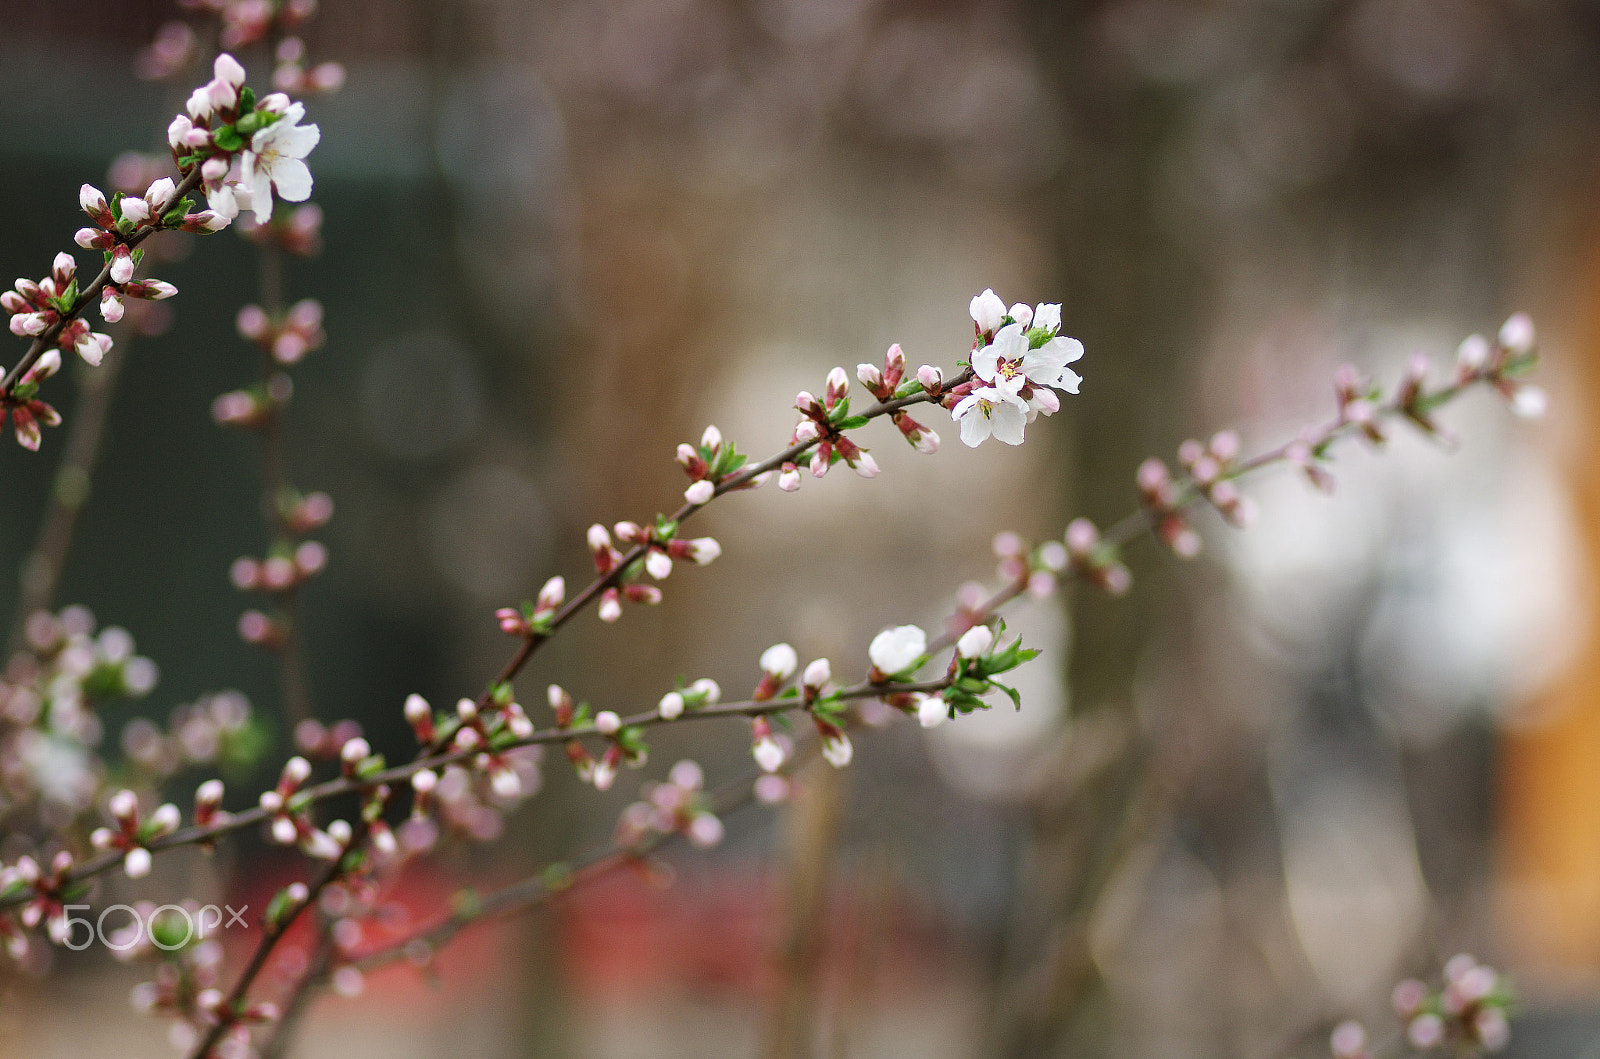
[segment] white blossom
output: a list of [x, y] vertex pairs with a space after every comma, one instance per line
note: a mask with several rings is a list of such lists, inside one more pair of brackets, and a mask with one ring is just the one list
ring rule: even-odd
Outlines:
[[296, 102], [289, 106], [280, 119], [259, 130], [252, 136], [250, 148], [243, 153], [241, 168], [242, 182], [250, 191], [257, 222], [264, 224], [271, 218], [273, 190], [283, 200], [293, 202], [305, 201], [310, 195], [313, 184], [311, 173], [303, 160], [320, 140], [319, 126], [297, 124], [304, 115], [303, 104]]
[[1022, 444], [1028, 413], [1028, 406], [1013, 389], [988, 386], [975, 389], [952, 409], [952, 418], [960, 424], [962, 442], [969, 447], [976, 447], [992, 435], [1003, 443], [1015, 446]]
[[1036, 349], [1032, 349], [1028, 333], [1021, 323], [1013, 323], [1002, 328], [995, 335], [993, 341], [974, 353], [972, 360], [973, 369], [979, 378], [993, 385], [1000, 385], [1001, 379], [1016, 380], [1019, 376], [1034, 387], [1060, 387], [1077, 394], [1081, 378], [1065, 366], [1083, 357], [1083, 345], [1073, 338], [1052, 337]]

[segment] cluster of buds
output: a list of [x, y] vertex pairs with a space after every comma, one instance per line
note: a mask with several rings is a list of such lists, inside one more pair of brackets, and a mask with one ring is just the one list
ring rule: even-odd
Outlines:
[[495, 771], [453, 764], [438, 772], [423, 769], [412, 776], [412, 817], [402, 829], [401, 838], [406, 847], [417, 851], [431, 847], [439, 831], [433, 820], [433, 814], [452, 832], [478, 842], [494, 841], [504, 830], [503, 812], [536, 793], [542, 785], [542, 746], [516, 747], [493, 755]]
[[168, 143], [180, 172], [187, 174], [198, 164], [208, 202], [215, 215], [232, 221], [243, 208], [252, 208], [260, 224], [271, 218], [274, 192], [285, 201], [300, 202], [309, 197], [313, 185], [310, 172], [303, 160], [319, 141], [320, 133], [315, 125], [300, 126], [305, 107], [279, 91], [259, 100], [245, 83], [245, 70], [230, 54], [222, 53], [214, 61], [212, 80], [196, 89], [187, 99], [186, 114], [179, 114], [168, 127]]
[[[75, 315], [80, 297], [76, 275], [76, 263], [70, 254], [62, 252], [56, 255], [50, 275], [36, 283], [27, 279], [18, 279], [12, 289], [0, 294], [0, 303], [11, 315], [8, 329], [18, 337], [38, 337], [54, 329], [54, 345], [64, 353], [76, 353], [91, 365], [97, 366], [112, 346], [111, 336], [89, 330], [88, 323]], [[134, 259], [127, 255], [127, 246], [122, 246], [126, 268], [125, 276], [131, 278]], [[113, 279], [121, 268], [120, 264], [114, 267]]]
[[669, 520], [659, 519], [655, 526], [643, 527], [631, 521], [618, 522], [613, 528], [617, 540], [631, 546], [644, 548], [644, 569], [654, 580], [661, 580], [670, 575], [674, 560], [687, 560], [699, 565], [708, 565], [722, 554], [720, 544], [713, 538], [680, 539], [675, 537], [677, 524]]
[[483, 704], [463, 697], [452, 714], [437, 716], [421, 695], [409, 695], [404, 705], [405, 718], [424, 749], [448, 749], [472, 754], [465, 764], [449, 764], [441, 774], [427, 768], [412, 775], [413, 811], [410, 834], [423, 837], [406, 843], [419, 849], [431, 845], [435, 833], [426, 820], [434, 804], [441, 806], [444, 822], [453, 829], [483, 842], [497, 837], [503, 825], [498, 808], [509, 807], [537, 792], [543, 782], [539, 766], [543, 747], [518, 745], [534, 733], [534, 725], [520, 704], [513, 699], [509, 685], [496, 685]]
[[1340, 426], [1354, 426], [1374, 445], [1382, 444], [1387, 436], [1382, 425], [1380, 408], [1382, 393], [1376, 382], [1363, 376], [1354, 366], [1343, 365], [1335, 372], [1334, 385], [1338, 408]]
[[1465, 1055], [1480, 1050], [1492, 1052], [1502, 1050], [1509, 1041], [1508, 1012], [1513, 1001], [1509, 986], [1495, 970], [1462, 953], [1445, 964], [1442, 988], [1435, 992], [1416, 979], [1403, 981], [1395, 988], [1392, 999], [1396, 1015], [1404, 1022], [1407, 1041], [1419, 1051], [1448, 1046]]
[[359, 722], [352, 719], [341, 719], [328, 726], [315, 718], [308, 718], [296, 724], [293, 735], [296, 749], [310, 760], [331, 760], [340, 756], [364, 734]]
[[[791, 435], [790, 446], [815, 443], [809, 461], [810, 473], [817, 478], [823, 477], [833, 465], [841, 460], [863, 478], [875, 478], [881, 471], [870, 453], [850, 440], [843, 432], [866, 425], [867, 416], [849, 416], [849, 380], [843, 368], [835, 367], [827, 375], [823, 398], [819, 401], [810, 391], [801, 391], [796, 395], [795, 408], [802, 414]], [[780, 468], [779, 487], [792, 493], [799, 488], [800, 479], [797, 464], [785, 461]]]
[[314, 93], [330, 93], [338, 91], [344, 84], [346, 72], [342, 64], [335, 62], [323, 62], [307, 67], [307, 51], [303, 38], [288, 36], [280, 40], [274, 52], [276, 63], [272, 77], [273, 87], [281, 92], [299, 96]]
[[271, 220], [264, 224], [248, 225], [241, 229], [242, 234], [256, 243], [273, 245], [287, 253], [301, 257], [313, 257], [320, 253], [322, 245], [323, 210], [314, 203], [306, 203], [291, 210], [275, 211]]
[[1069, 567], [1069, 557], [1062, 541], [1048, 540], [1032, 548], [1017, 534], [1011, 531], [1001, 531], [992, 538], [992, 549], [998, 561], [998, 576], [1005, 582], [1025, 589], [1034, 599], [1048, 599], [1057, 591], [1060, 575]]
[[1097, 527], [1089, 519], [1080, 517], [1072, 521], [1066, 528], [1064, 539], [1067, 556], [1071, 568], [1077, 576], [1113, 596], [1121, 596], [1131, 588], [1131, 573], [1119, 558], [1117, 548], [1110, 542], [1103, 540]]
[[1135, 474], [1135, 483], [1142, 505], [1151, 518], [1155, 535], [1181, 558], [1192, 558], [1199, 554], [1202, 540], [1190, 525], [1184, 512], [1184, 496], [1182, 487], [1174, 479], [1166, 463], [1158, 457], [1150, 457], [1141, 463]]
[[[259, 804], [271, 817], [270, 832], [274, 841], [282, 845], [297, 844], [306, 855], [331, 861], [342, 855], [345, 847], [331, 825], [327, 832], [314, 827], [308, 812], [309, 804], [297, 796], [302, 786], [311, 774], [311, 765], [303, 756], [294, 756], [286, 762], [276, 788], [261, 793]], [[348, 832], [349, 826], [345, 821], [334, 821], [335, 825], [343, 824], [341, 831]]]
[[520, 610], [513, 608], [502, 608], [496, 611], [496, 619], [502, 631], [509, 635], [526, 638], [535, 635], [547, 635], [555, 618], [565, 600], [565, 580], [558, 575], [547, 580], [532, 604], [525, 602]]
[[511, 699], [508, 685], [499, 685], [482, 708], [474, 699], [463, 698], [458, 701], [452, 728], [447, 733], [450, 746], [458, 751], [477, 752], [472, 760], [477, 770], [487, 776], [494, 794], [501, 799], [515, 799], [522, 791], [521, 781], [515, 769], [504, 753], [511, 743], [528, 738], [534, 731], [534, 725], [519, 703]]
[[[1178, 461], [1189, 474], [1194, 487], [1232, 526], [1246, 528], [1253, 523], [1257, 515], [1256, 503], [1241, 492], [1236, 481], [1241, 446], [1239, 437], [1235, 431], [1226, 430], [1216, 433], [1206, 444], [1190, 438], [1179, 445]], [[1170, 544], [1176, 552], [1183, 555], [1187, 545], [1180, 532], [1176, 538], [1180, 544]]]
[[[169, 1032], [170, 1043], [176, 1048], [186, 1051], [194, 1049], [203, 1031], [216, 1021], [217, 1002], [222, 995], [218, 987], [224, 951], [218, 941], [212, 939], [161, 953], [163, 960], [156, 968], [154, 981], [140, 982], [130, 992], [130, 1004], [136, 1013], [176, 1018]], [[144, 936], [141, 943], [130, 942], [125, 949], [119, 939], [110, 946], [119, 959], [130, 960], [149, 953], [153, 947], [147, 934], [137, 928], [139, 922], [151, 923], [153, 930], [167, 918], [159, 915], [153, 917], [141, 901], [133, 906], [140, 919], [129, 929]], [[271, 1004], [252, 1004], [245, 1007], [241, 1015], [249, 1024], [271, 1021], [277, 1018], [277, 1007]]]
[[158, 674], [153, 662], [134, 653], [134, 639], [122, 628], [110, 627], [96, 635], [93, 615], [83, 607], [67, 607], [59, 615], [38, 611], [24, 625], [24, 648], [10, 658], [0, 679], [0, 822], [9, 828], [20, 827], [23, 815], [35, 813], [51, 830], [91, 809], [100, 790], [103, 770], [95, 749], [105, 733], [97, 705], [120, 698], [142, 696], [154, 688]]
[[24, 374], [12, 391], [0, 396], [4, 398], [0, 406], [0, 428], [3, 428], [6, 415], [10, 414], [18, 444], [31, 451], [38, 451], [42, 442], [41, 426], [57, 426], [62, 421], [59, 413], [49, 404], [37, 398], [39, 384], [59, 370], [61, 363], [60, 353], [55, 349], [47, 349]]
[[246, 304], [237, 315], [236, 324], [239, 335], [258, 346], [277, 363], [286, 366], [296, 364], [309, 352], [321, 347], [326, 338], [322, 328], [323, 308], [319, 300], [307, 298], [297, 302], [279, 317], [272, 317], [258, 305]]
[[318, 6], [317, 0], [286, 0], [276, 3], [265, 0], [180, 0], [181, 6], [215, 12], [222, 19], [221, 42], [225, 48], [243, 48], [267, 38], [269, 34], [293, 32], [315, 14]]
[[[703, 433], [698, 447], [681, 442], [677, 449], [677, 461], [691, 480], [691, 485], [684, 491], [687, 503], [698, 506], [708, 503], [716, 494], [716, 488], [724, 481], [735, 475], [747, 461], [747, 456], [738, 452], [734, 444], [725, 440], [715, 425], [709, 425]], [[769, 475], [765, 472], [740, 483], [736, 489], [756, 488], [765, 483]]]
[[100, 827], [91, 834], [91, 843], [96, 850], [117, 850], [124, 853], [123, 867], [129, 878], [141, 878], [149, 874], [152, 866], [152, 856], [148, 847], [151, 842], [176, 831], [181, 821], [179, 810], [171, 803], [164, 804], [141, 821], [137, 797], [132, 790], [123, 789], [111, 797], [108, 807], [116, 828]]
[[1019, 302], [1009, 308], [988, 288], [968, 305], [976, 333], [970, 363], [974, 377], [951, 388], [942, 402], [959, 424], [963, 443], [973, 448], [992, 436], [1006, 444], [1017, 445], [1023, 442], [1025, 427], [1041, 414], [1052, 415], [1061, 406], [1055, 388], [1077, 394], [1082, 378], [1066, 366], [1082, 358], [1083, 344], [1061, 334], [1061, 304], [1040, 302], [1035, 308]]
[[87, 183], [80, 188], [80, 206], [95, 226], [79, 229], [74, 238], [79, 247], [102, 250], [110, 267], [107, 284], [101, 290], [100, 314], [110, 324], [122, 319], [124, 297], [161, 301], [177, 292], [171, 285], [156, 280], [133, 281], [132, 276], [144, 253], [130, 245], [156, 230], [175, 229], [196, 233], [217, 231], [227, 227], [231, 220], [209, 211], [190, 213], [193, 202], [187, 196], [178, 200], [175, 183], [168, 176], [152, 180], [142, 197], [116, 192], [109, 202], [101, 191]]
[[698, 848], [711, 848], [720, 843], [724, 834], [723, 823], [711, 810], [703, 791], [704, 777], [700, 766], [692, 760], [682, 760], [673, 766], [665, 783], [646, 783], [641, 790], [645, 800], [633, 802], [624, 809], [619, 818], [616, 839], [619, 846], [630, 849], [639, 847], [652, 833], [663, 835], [682, 834]]
[[1538, 418], [1547, 410], [1548, 396], [1540, 387], [1524, 381], [1523, 377], [1535, 366], [1537, 351], [1536, 335], [1533, 323], [1527, 314], [1518, 312], [1507, 319], [1492, 343], [1480, 335], [1468, 336], [1457, 351], [1457, 384], [1465, 384], [1481, 380], [1488, 380], [1508, 402], [1513, 413], [1524, 418]]
[[[615, 576], [618, 583], [610, 585], [602, 592], [597, 614], [603, 622], [614, 622], [621, 617], [623, 598], [641, 605], [657, 605], [663, 597], [659, 587], [638, 582], [644, 572], [659, 581], [670, 574], [673, 560], [687, 560], [704, 566], [721, 555], [720, 544], [710, 537], [685, 540], [676, 538], [677, 522], [659, 515], [654, 525], [645, 528], [634, 522], [620, 522], [614, 527], [618, 540], [643, 553], [634, 557], [624, 569], [624, 556], [613, 543], [612, 533], [599, 523], [591, 526], [586, 536], [597, 574], [602, 577]], [[526, 617], [531, 629], [534, 616], [530, 613]]]
[[212, 418], [218, 425], [258, 431], [267, 426], [292, 397], [293, 387], [289, 375], [279, 372], [273, 374], [264, 385], [246, 390], [231, 391], [220, 395], [212, 402]]
[[[881, 402], [887, 402], [898, 396], [905, 396], [915, 391], [918, 387], [908, 386], [904, 394], [900, 392], [906, 369], [905, 355], [898, 343], [888, 348], [882, 369], [870, 363], [862, 363], [857, 365], [857, 378], [868, 391]], [[892, 412], [892, 421], [915, 450], [924, 454], [934, 454], [939, 448], [939, 436], [913, 418], [902, 409]], [[942, 379], [937, 370], [925, 365], [919, 373], [932, 372], [929, 380], [933, 385], [920, 387], [931, 393], [937, 393]]]
[[147, 718], [133, 718], [122, 730], [120, 743], [129, 760], [159, 783], [185, 766], [218, 765], [248, 769], [266, 749], [268, 743], [258, 723], [253, 719], [250, 704], [241, 692], [229, 690], [204, 696], [193, 703], [180, 705], [171, 712], [167, 732]]
[[259, 591], [271, 593], [283, 593], [296, 588], [325, 568], [327, 560], [327, 549], [318, 541], [303, 541], [286, 554], [276, 554], [264, 559], [240, 557], [230, 566], [230, 580], [240, 591]]
[[22, 855], [11, 867], [0, 867], [0, 900], [28, 895], [14, 922], [8, 915], [0, 914], [0, 936], [5, 937], [8, 951], [14, 958], [21, 959], [28, 949], [27, 937], [19, 928], [34, 929], [43, 921], [52, 942], [63, 945], [69, 936], [70, 924], [66, 915], [65, 904], [76, 896], [80, 889], [69, 880], [75, 861], [69, 851], [60, 850], [51, 859], [49, 872], [43, 871], [32, 856]]

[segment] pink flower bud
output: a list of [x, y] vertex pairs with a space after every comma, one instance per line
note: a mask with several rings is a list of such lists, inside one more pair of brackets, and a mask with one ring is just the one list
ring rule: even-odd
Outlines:
[[1518, 312], [1507, 319], [1500, 329], [1498, 337], [1499, 344], [1510, 353], [1517, 355], [1524, 355], [1532, 352], [1536, 339], [1534, 326], [1528, 313]]
[[261, 570], [260, 563], [251, 557], [240, 557], [233, 562], [230, 567], [230, 580], [235, 587], [243, 591], [249, 591], [258, 587], [260, 583]]
[[407, 696], [403, 708], [406, 719], [413, 729], [419, 741], [424, 744], [431, 743], [435, 737], [435, 727], [431, 708], [425, 699], [419, 695], [414, 693]]
[[535, 605], [535, 613], [549, 613], [558, 609], [564, 601], [565, 586], [563, 577], [558, 575], [547, 580], [540, 590]]
[[109, 207], [103, 193], [96, 188], [86, 183], [80, 187], [80, 206], [87, 215], [98, 223], [108, 223], [111, 219]]
[[598, 713], [595, 718], [594, 723], [596, 730], [605, 735], [613, 735], [620, 729], [621, 723], [619, 715], [613, 711], [605, 710]]
[[103, 319], [108, 323], [115, 323], [121, 320], [124, 314], [124, 303], [117, 288], [108, 284], [102, 291], [100, 310]]
[[605, 590], [602, 595], [598, 608], [598, 615], [601, 620], [608, 623], [613, 623], [621, 617], [620, 592], [614, 587]]
[[924, 390], [931, 395], [936, 395], [940, 393], [942, 388], [942, 371], [935, 366], [923, 364], [917, 371], [917, 377]]
[[752, 723], [752, 753], [758, 765], [767, 773], [772, 773], [782, 766], [786, 756], [782, 748], [773, 738], [770, 722], [764, 717], [756, 717]]
[[792, 463], [785, 462], [782, 466], [778, 480], [779, 489], [786, 492], [794, 492], [799, 489], [801, 480], [797, 467]]
[[715, 486], [710, 480], [701, 480], [692, 484], [685, 492], [685, 498], [688, 503], [695, 505], [703, 505], [709, 502], [715, 495]]
[[808, 689], [814, 691], [820, 690], [831, 678], [831, 668], [827, 658], [818, 658], [808, 665], [802, 675], [802, 683]]
[[1085, 557], [1095, 548], [1099, 541], [1099, 532], [1091, 521], [1085, 518], [1078, 518], [1069, 523], [1065, 535], [1065, 543], [1069, 553], [1075, 557]]
[[125, 283], [132, 278], [134, 266], [129, 249], [125, 244], [119, 244], [113, 249], [110, 277], [113, 282], [120, 283]]
[[1487, 365], [1491, 351], [1489, 343], [1482, 335], [1474, 334], [1467, 337], [1460, 345], [1457, 352], [1457, 365], [1459, 370], [1465, 373], [1475, 373]]
[[884, 389], [884, 384], [882, 372], [877, 366], [869, 363], [860, 363], [857, 367], [857, 378], [867, 389], [877, 395]]
[[673, 691], [664, 695], [658, 705], [658, 711], [661, 717], [666, 720], [674, 720], [683, 713], [685, 706], [684, 698], [679, 692]]
[[666, 553], [656, 548], [652, 548], [648, 552], [645, 559], [645, 567], [650, 576], [658, 580], [665, 579], [672, 571], [672, 560]]
[[722, 436], [718, 428], [713, 425], [708, 425], [702, 435], [701, 446], [714, 454], [721, 449], [723, 442]]
[[638, 604], [654, 606], [661, 602], [662, 594], [660, 589], [652, 585], [635, 583], [625, 587], [623, 591], [628, 600]]
[[149, 221], [151, 214], [151, 207], [143, 198], [135, 197], [125, 197], [119, 202], [123, 221], [137, 227]]
[[836, 405], [839, 400], [847, 396], [849, 389], [849, 379], [843, 368], [836, 366], [830, 370], [826, 379], [825, 398], [826, 407], [830, 410]]

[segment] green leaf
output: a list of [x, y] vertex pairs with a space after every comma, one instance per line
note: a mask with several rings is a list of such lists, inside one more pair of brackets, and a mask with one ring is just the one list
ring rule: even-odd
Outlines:
[[564, 862], [555, 862], [546, 867], [542, 873], [542, 883], [549, 892], [559, 892], [570, 886], [573, 880], [573, 871], [570, 865]]
[[827, 414], [827, 418], [830, 423], [836, 425], [843, 419], [848, 416], [849, 404], [849, 397], [842, 397]]
[[725, 444], [722, 450], [714, 462], [710, 466], [710, 473], [713, 479], [721, 479], [735, 472], [747, 462], [747, 456], [736, 452], [731, 444]]
[[998, 682], [991, 681], [990, 686], [1003, 692], [1009, 697], [1013, 704], [1015, 709], [1020, 711], [1021, 705], [1019, 693], [1013, 688]]
[[845, 418], [835, 424], [838, 430], [850, 430], [857, 429], [867, 424], [870, 420], [868, 416], [864, 415], [858, 415]]
[[920, 382], [915, 378], [911, 378], [902, 382], [900, 386], [896, 389], [893, 395], [893, 399], [900, 399], [924, 392], [924, 388]]
[[234, 126], [226, 125], [212, 131], [212, 142], [220, 149], [231, 153], [240, 150], [244, 144], [244, 140]]
[[270, 930], [276, 930], [294, 909], [295, 903], [287, 886], [277, 892], [270, 901], [264, 916], [264, 925]]
[[253, 89], [247, 86], [243, 86], [240, 90], [238, 98], [238, 110], [242, 113], [246, 113], [254, 111], [256, 103], [256, 97]]
[[18, 401], [26, 402], [33, 399], [38, 393], [40, 384], [36, 381], [29, 381], [24, 383], [20, 383], [12, 390], [12, 396]]
[[475, 890], [469, 887], [456, 892], [451, 899], [452, 913], [460, 919], [470, 919], [475, 918], [481, 913], [482, 907], [481, 899]]

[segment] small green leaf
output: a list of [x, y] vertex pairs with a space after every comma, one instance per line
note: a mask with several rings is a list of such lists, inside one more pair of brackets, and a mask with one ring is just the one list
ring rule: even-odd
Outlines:
[[920, 382], [914, 378], [903, 381], [893, 394], [893, 399], [900, 399], [924, 392], [924, 388]]
[[542, 882], [546, 889], [552, 893], [562, 891], [571, 885], [573, 878], [573, 871], [570, 865], [564, 862], [555, 862], [546, 867], [542, 874]]
[[242, 113], [246, 113], [254, 111], [256, 102], [256, 97], [253, 89], [247, 86], [243, 86], [240, 90], [238, 98], [238, 110]]
[[237, 130], [232, 126], [225, 125], [213, 131], [212, 140], [216, 147], [231, 153], [240, 150], [245, 142]]
[[864, 415], [858, 415], [845, 418], [835, 424], [836, 428], [840, 430], [850, 430], [857, 429], [867, 424], [870, 420], [868, 416]]

